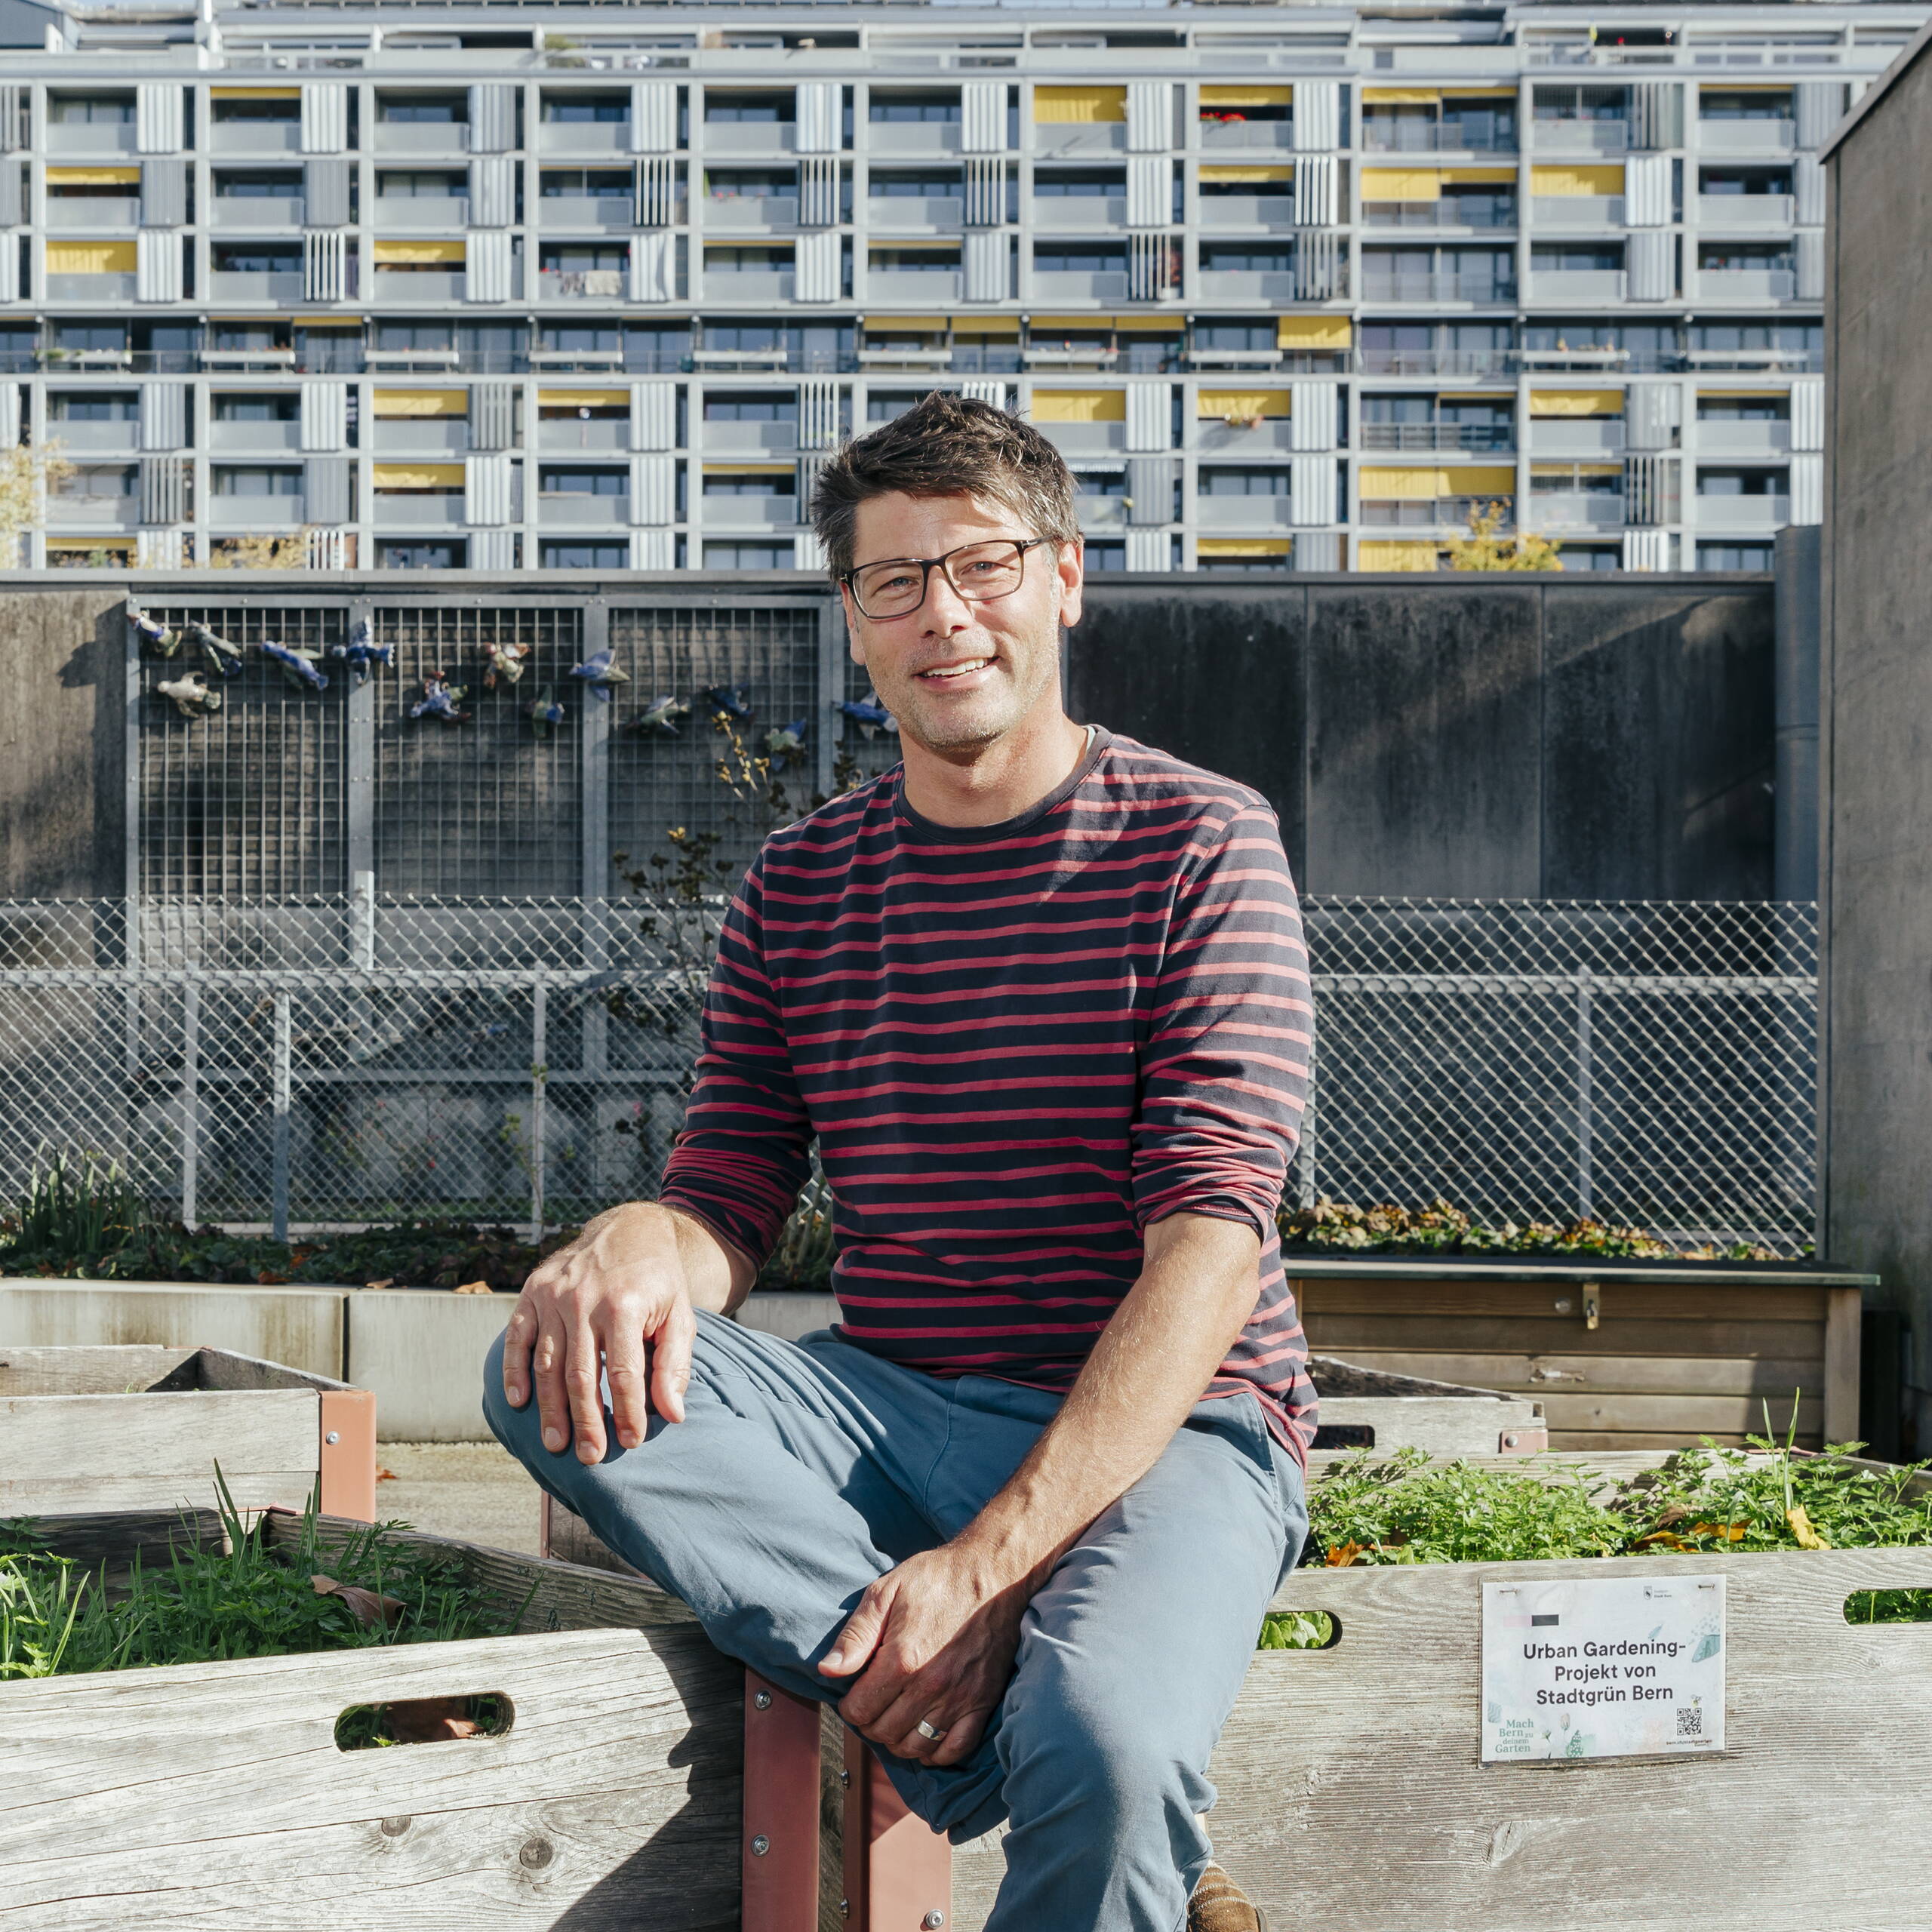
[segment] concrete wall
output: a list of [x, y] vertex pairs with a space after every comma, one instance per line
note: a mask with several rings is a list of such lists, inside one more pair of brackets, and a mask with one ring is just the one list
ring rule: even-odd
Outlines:
[[[1305, 577], [1278, 581], [1109, 574], [1092, 584], [1089, 617], [1069, 638], [1069, 701], [1075, 712], [1257, 786], [1276, 804], [1303, 884], [1316, 893], [1436, 896], [1757, 899], [1773, 892], [1774, 595], [1769, 577]], [[39, 577], [0, 592], [0, 897], [117, 895], [123, 888], [123, 580], [79, 589]], [[301, 596], [486, 595], [495, 580], [460, 573], [426, 584], [408, 574], [300, 580]], [[647, 603], [667, 593], [662, 583], [547, 573], [557, 599]], [[762, 575], [712, 583], [719, 603], [747, 594], [823, 597], [823, 578]], [[194, 595], [289, 598], [285, 577], [191, 577]], [[137, 582], [143, 601], [179, 601], [180, 579]], [[529, 598], [528, 574], [500, 586]]]
[[1412, 579], [1324, 579], [1282, 586], [1103, 580], [1069, 644], [1070, 703], [1075, 711], [1254, 785], [1275, 802], [1303, 888], [1317, 893], [1524, 897], [1762, 899], [1772, 891], [1773, 594], [1768, 579], [1469, 576]]
[[1932, 60], [1907, 55], [1867, 100], [1829, 160], [1826, 333], [1828, 380], [1821, 768], [1826, 962], [1824, 1247], [1835, 1260], [1881, 1275], [1883, 1300], [1906, 1312], [1915, 1334], [1917, 1367], [1906, 1368], [1918, 1455], [1932, 1439]]
[[118, 586], [32, 591], [0, 583], [0, 899], [115, 896], [124, 891], [125, 626], [118, 621]]

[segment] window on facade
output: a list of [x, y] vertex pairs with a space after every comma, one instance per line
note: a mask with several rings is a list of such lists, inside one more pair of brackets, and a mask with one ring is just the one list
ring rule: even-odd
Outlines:
[[106, 124], [131, 125], [135, 119], [135, 104], [132, 94], [124, 95], [94, 95], [57, 94], [49, 97], [48, 109], [49, 121], [59, 125]]
[[294, 395], [252, 392], [217, 394], [213, 398], [213, 417], [217, 421], [260, 423], [297, 421], [300, 415], [299, 398]]
[[69, 423], [94, 422], [134, 422], [139, 419], [138, 398], [134, 395], [108, 392], [56, 392], [48, 396], [48, 413], [52, 420]]
[[627, 96], [618, 94], [562, 93], [545, 95], [542, 106], [542, 118], [546, 122], [580, 125], [597, 124], [616, 125], [629, 122], [629, 103]]
[[791, 122], [795, 119], [795, 100], [792, 92], [734, 93], [709, 90], [705, 95], [704, 119], [709, 123], [777, 125]]
[[598, 541], [580, 540], [543, 540], [538, 548], [540, 568], [614, 571], [627, 569], [630, 562], [628, 540], [609, 540]]
[[1621, 242], [1575, 242], [1535, 244], [1531, 251], [1531, 267], [1534, 272], [1603, 272], [1621, 270], [1625, 259]]
[[289, 346], [281, 325], [272, 322], [254, 323], [216, 322], [210, 325], [211, 347], [217, 352], [273, 352]]
[[439, 352], [453, 348], [450, 323], [441, 321], [380, 321], [376, 324], [376, 346], [379, 350], [399, 352]]
[[463, 198], [467, 195], [466, 175], [455, 171], [417, 170], [381, 170], [377, 175], [377, 192], [383, 198], [405, 199], [410, 198], [441, 199]]
[[886, 169], [875, 168], [870, 172], [869, 193], [875, 199], [905, 199], [960, 198], [964, 191], [959, 171]]
[[299, 273], [301, 267], [301, 248], [300, 243], [263, 242], [217, 242], [211, 250], [211, 265], [215, 272], [240, 273]]
[[789, 270], [793, 266], [792, 251], [788, 245], [707, 245], [704, 251], [703, 268], [709, 273], [778, 273]]
[[466, 546], [459, 540], [389, 541], [379, 545], [379, 567], [384, 568], [449, 571], [464, 568]]
[[1083, 543], [1083, 568], [1088, 572], [1109, 573], [1124, 571], [1126, 566], [1124, 541], [1120, 540], [1088, 539]]
[[300, 122], [300, 112], [299, 97], [225, 97], [217, 95], [211, 102], [213, 121], [217, 124], [294, 124]]
[[131, 465], [81, 465], [70, 469], [54, 485], [53, 494], [62, 498], [117, 499], [134, 494], [137, 472]]
[[1792, 192], [1792, 177], [1789, 168], [1710, 168], [1702, 170], [1699, 183], [1700, 192], [1708, 196], [1788, 196]]
[[795, 392], [773, 393], [710, 392], [705, 395], [703, 418], [708, 421], [795, 422], [798, 418], [798, 403]]
[[1697, 263], [1700, 270], [1718, 272], [1789, 272], [1793, 268], [1793, 254], [1789, 241], [1778, 242], [1740, 242], [1727, 241], [1699, 243]]
[[788, 472], [706, 473], [703, 480], [703, 494], [707, 497], [795, 497], [795, 474]]
[[795, 567], [795, 552], [789, 541], [772, 543], [707, 540], [703, 546], [704, 568], [718, 570], [789, 570]]
[[379, 97], [377, 110], [378, 121], [395, 124], [426, 125], [454, 125], [466, 123], [469, 118], [467, 96], [453, 95], [422, 97]]
[[1629, 89], [1622, 86], [1543, 85], [1534, 90], [1533, 113], [1536, 121], [1577, 121], [1620, 122], [1629, 118]]
[[622, 168], [546, 169], [540, 174], [540, 195], [543, 198], [591, 198], [630, 202], [635, 192], [635, 183], [630, 170]]
[[869, 119], [873, 123], [957, 123], [961, 118], [961, 111], [959, 95], [895, 91], [874, 88], [869, 94]]
[[1101, 272], [1123, 271], [1126, 265], [1126, 245], [1123, 242], [1093, 241], [1035, 241], [1033, 267], [1042, 272]]
[[1697, 472], [1697, 493], [1700, 497], [1765, 497], [1786, 494], [1786, 472], [1782, 469], [1737, 467], [1717, 468], [1700, 466]]
[[1792, 118], [1794, 112], [1792, 94], [1787, 90], [1760, 89], [1726, 90], [1706, 88], [1700, 90], [1698, 106], [1700, 118], [1711, 120], [1773, 120]]
[[212, 485], [214, 495], [230, 497], [293, 497], [302, 494], [303, 479], [301, 469], [292, 466], [217, 465], [213, 470]]
[[545, 495], [555, 496], [619, 497], [629, 494], [628, 471], [615, 468], [545, 464], [540, 469], [540, 492]]
[[1201, 495], [1218, 497], [1287, 497], [1289, 494], [1290, 472], [1284, 466], [1203, 465], [1198, 473], [1198, 490]]
[[214, 192], [218, 200], [275, 199], [300, 198], [303, 191], [303, 177], [298, 170], [217, 171], [214, 181]]
[[869, 250], [868, 266], [875, 271], [897, 274], [955, 272], [961, 268], [961, 254], [957, 248], [915, 248], [874, 245]]
[[706, 192], [712, 201], [748, 198], [792, 198], [797, 194], [796, 171], [789, 169], [709, 168], [706, 172]]
[[1293, 245], [1285, 242], [1204, 242], [1200, 245], [1201, 266], [1203, 272], [1235, 272], [1291, 273], [1294, 259]]
[[1270, 320], [1264, 321], [1203, 321], [1195, 323], [1192, 336], [1192, 346], [1199, 350], [1238, 352], [1272, 351], [1278, 344], [1277, 324]]
[[1755, 543], [1699, 542], [1696, 551], [1697, 568], [1703, 571], [1768, 571], [1774, 568], [1774, 546], [1770, 543]]
[[1716, 422], [1788, 421], [1789, 415], [1789, 397], [1709, 395], [1698, 398], [1696, 412], [1697, 420]]
[[1125, 172], [1120, 168], [1077, 168], [1046, 170], [1036, 168], [1034, 186], [1035, 196], [1041, 198], [1103, 199], [1124, 197], [1126, 192]]

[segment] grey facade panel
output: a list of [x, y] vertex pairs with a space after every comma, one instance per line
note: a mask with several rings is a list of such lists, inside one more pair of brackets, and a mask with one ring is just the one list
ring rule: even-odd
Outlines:
[[353, 163], [345, 157], [311, 158], [303, 165], [306, 223], [315, 228], [326, 228], [346, 226], [352, 218], [352, 187]]

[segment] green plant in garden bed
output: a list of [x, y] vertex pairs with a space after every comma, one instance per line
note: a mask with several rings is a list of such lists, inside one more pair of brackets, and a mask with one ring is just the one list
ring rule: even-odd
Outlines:
[[[1375, 1564], [1583, 1559], [1656, 1553], [1700, 1554], [1932, 1546], [1932, 1494], [1912, 1494], [1914, 1477], [1929, 1464], [1874, 1468], [1853, 1460], [1858, 1444], [1834, 1445], [1811, 1454], [1766, 1434], [1740, 1450], [1712, 1443], [1675, 1454], [1658, 1467], [1620, 1481], [1574, 1464], [1499, 1469], [1460, 1462], [1432, 1466], [1425, 1452], [1408, 1449], [1386, 1457], [1364, 1451], [1339, 1460], [1310, 1485], [1310, 1534], [1303, 1562], [1340, 1567]], [[1852, 1622], [1932, 1621], [1932, 1589], [1854, 1592], [1845, 1612]], [[1265, 1618], [1260, 1648], [1318, 1648], [1333, 1639], [1332, 1622], [1320, 1613], [1283, 1613]]]
[[1771, 1260], [1778, 1258], [1769, 1248], [1745, 1244], [1681, 1250], [1643, 1230], [1609, 1226], [1587, 1218], [1563, 1225], [1537, 1223], [1484, 1227], [1450, 1202], [1439, 1198], [1417, 1210], [1386, 1204], [1364, 1207], [1323, 1200], [1308, 1208], [1282, 1206], [1277, 1217], [1284, 1247], [1288, 1251], [1413, 1254], [1448, 1257], [1524, 1254], [1566, 1255], [1597, 1259], [1695, 1259]]
[[[123, 1579], [54, 1553], [30, 1521], [0, 1521], [0, 1681], [512, 1634], [517, 1626], [492, 1593], [470, 1581], [448, 1557], [397, 1540], [398, 1523], [366, 1526], [325, 1547], [312, 1502], [294, 1544], [272, 1549], [242, 1518], [217, 1469], [217, 1498], [226, 1548], [173, 1548], [165, 1564], [133, 1563]], [[380, 1718], [372, 1713], [357, 1742], [380, 1742]]]

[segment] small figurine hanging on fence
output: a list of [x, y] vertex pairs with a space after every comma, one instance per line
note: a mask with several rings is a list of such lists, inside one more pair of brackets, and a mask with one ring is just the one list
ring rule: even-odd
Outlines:
[[654, 732], [668, 735], [678, 735], [675, 720], [690, 715], [691, 706], [670, 694], [656, 697], [636, 720], [636, 728], [641, 732]]
[[319, 692], [327, 690], [330, 678], [319, 669], [319, 652], [304, 647], [286, 645], [274, 641], [262, 641], [255, 647], [263, 655], [279, 666], [287, 682], [297, 690], [308, 688]]
[[539, 740], [547, 738], [552, 728], [561, 724], [567, 713], [564, 705], [553, 700], [552, 688], [545, 686], [537, 697], [528, 702], [523, 709], [531, 721], [534, 734]]
[[459, 708], [460, 700], [467, 695], [466, 687], [451, 683], [445, 672], [439, 671], [428, 674], [423, 681], [423, 698], [411, 707], [409, 715], [414, 719], [432, 718], [452, 725], [471, 722], [474, 713]]
[[582, 663], [573, 667], [568, 675], [585, 680], [600, 702], [610, 703], [615, 685], [630, 681], [629, 674], [614, 662], [614, 651], [608, 648], [592, 655]]
[[749, 721], [753, 715], [748, 688], [742, 686], [726, 687], [714, 686], [705, 688], [700, 695], [712, 714], [714, 722], [728, 720], [735, 723]]
[[485, 689], [494, 689], [500, 678], [506, 684], [514, 685], [521, 680], [531, 647], [525, 643], [486, 641], [481, 647], [488, 664], [481, 681]]
[[224, 702], [220, 691], [208, 687], [200, 672], [189, 671], [177, 679], [159, 682], [155, 688], [158, 694], [171, 700], [181, 715], [190, 718], [211, 715], [220, 710]]
[[768, 730], [764, 737], [767, 755], [774, 765], [786, 766], [803, 756], [804, 735], [808, 728], [808, 719], [801, 717], [781, 728]]
[[369, 622], [365, 619], [357, 621], [347, 645], [338, 644], [329, 647], [329, 656], [346, 663], [358, 688], [367, 681], [373, 667], [393, 666], [395, 648], [392, 644], [378, 645], [373, 641]]
[[896, 721], [879, 702], [875, 692], [869, 691], [863, 701], [833, 700], [833, 709], [858, 724], [863, 737], [869, 740], [881, 731], [897, 734]]
[[146, 647], [163, 658], [172, 658], [180, 651], [181, 640], [179, 632], [149, 616], [131, 598], [125, 606], [127, 620]]
[[243, 669], [243, 649], [215, 632], [205, 623], [198, 620], [189, 623], [185, 629], [186, 641], [202, 653], [207, 667], [226, 678], [238, 675]]

